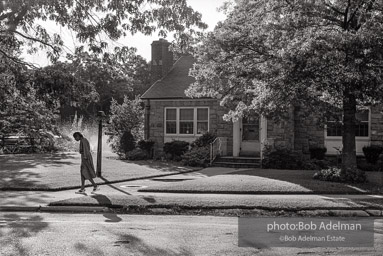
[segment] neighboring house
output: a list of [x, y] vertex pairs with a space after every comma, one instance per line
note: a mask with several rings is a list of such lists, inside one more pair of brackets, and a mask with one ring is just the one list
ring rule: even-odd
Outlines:
[[[193, 141], [207, 131], [214, 133], [221, 139], [224, 154], [231, 156], [262, 156], [263, 145], [267, 144], [275, 146], [282, 146], [308, 154], [310, 147], [326, 147], [328, 155], [335, 155], [342, 146], [341, 129], [334, 122], [330, 122], [325, 126], [318, 126], [315, 117], [306, 118], [298, 107], [291, 108], [289, 120], [278, 123], [262, 117], [251, 117], [242, 119], [235, 123], [223, 121], [223, 115], [228, 111], [219, 105], [218, 100], [209, 98], [191, 99], [184, 94], [190, 84], [194, 82], [194, 78], [188, 75], [195, 61], [192, 56], [182, 56], [173, 63], [173, 55], [168, 49], [169, 43], [165, 40], [161, 39], [152, 43], [152, 61], [151, 66], [152, 76], [157, 80], [141, 97], [146, 106], [145, 119], [145, 138], [155, 140], [155, 154], [161, 152], [164, 144], [173, 140]], [[362, 122], [358, 123], [356, 140], [357, 154], [361, 155], [363, 146], [372, 144], [383, 145], [383, 119], [381, 106], [373, 106], [357, 114], [357, 118]]]

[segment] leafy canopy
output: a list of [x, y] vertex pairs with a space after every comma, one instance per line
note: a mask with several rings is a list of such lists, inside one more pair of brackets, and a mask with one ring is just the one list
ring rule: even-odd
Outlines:
[[194, 97], [210, 96], [221, 99], [221, 104], [232, 109], [225, 118], [236, 119], [246, 111], [253, 110], [268, 117], [283, 116], [292, 104], [304, 103], [308, 110], [326, 114], [330, 106], [344, 108], [347, 102], [351, 105], [373, 103], [383, 98], [383, 55], [383, 1], [365, 0], [355, 0], [343, 1], [339, 0], [307, 1], [289, 0], [237, 0], [235, 5], [228, 9], [228, 18], [217, 26], [214, 32], [210, 33], [197, 50], [198, 63], [190, 73], [197, 81], [187, 91], [188, 95]]
[[[110, 39], [115, 40], [124, 36], [129, 32], [133, 34], [140, 32], [148, 36], [157, 30], [160, 36], [165, 36], [170, 31], [175, 31], [179, 40], [185, 39], [182, 34], [195, 32], [194, 28], [206, 28], [206, 24], [201, 22], [201, 14], [195, 11], [187, 5], [186, 0], [69, 0], [5, 0], [0, 2], [0, 37], [16, 37], [20, 43], [28, 46], [31, 53], [41, 48], [46, 49], [51, 60], [57, 60], [63, 48], [64, 43], [60, 35], [56, 33], [50, 33], [44, 26], [42, 22], [49, 21], [68, 29], [74, 33], [79, 42], [87, 44], [91, 50], [99, 52], [107, 46], [107, 42], [100, 35], [105, 35]], [[0, 45], [0, 52], [3, 56], [13, 58], [4, 50], [6, 42], [2, 41]]]

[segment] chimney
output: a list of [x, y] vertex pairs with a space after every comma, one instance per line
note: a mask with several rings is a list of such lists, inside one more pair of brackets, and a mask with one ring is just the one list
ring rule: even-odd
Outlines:
[[160, 39], [156, 41], [155, 41], [151, 44], [152, 48], [152, 54], [151, 69], [152, 81], [154, 82], [164, 77], [169, 71], [172, 68], [173, 64], [173, 54], [170, 50], [169, 52], [169, 47], [170, 43], [166, 40], [164, 39]]

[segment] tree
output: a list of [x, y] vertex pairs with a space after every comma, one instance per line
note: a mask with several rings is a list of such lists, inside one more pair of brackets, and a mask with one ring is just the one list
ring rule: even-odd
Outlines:
[[[28, 46], [29, 52], [34, 52], [41, 48], [46, 49], [49, 57], [53, 60], [57, 60], [65, 44], [59, 34], [53, 34], [48, 32], [40, 21], [48, 21], [53, 22], [74, 32], [78, 41], [82, 43], [86, 43], [90, 50], [99, 52], [107, 46], [106, 41], [102, 39], [102, 34], [115, 41], [129, 32], [133, 34], [140, 32], [148, 36], [157, 30], [160, 36], [166, 36], [169, 31], [176, 31], [176, 35], [195, 31], [192, 27], [206, 28], [206, 24], [201, 22], [201, 14], [195, 11], [187, 5], [186, 0], [101, 0], [97, 1], [89, 0], [2, 0], [0, 4], [0, 36], [16, 38], [21, 43]], [[0, 46], [0, 54], [4, 57], [17, 62], [23, 61], [10, 55]], [[177, 38], [184, 39], [181, 35]]]
[[112, 148], [116, 152], [124, 152], [121, 143], [120, 145], [121, 139], [127, 132], [132, 135], [133, 135], [134, 141], [140, 141], [143, 137], [144, 113], [143, 105], [139, 98], [132, 100], [130, 100], [126, 95], [122, 104], [119, 104], [116, 100], [112, 100], [111, 109], [111, 113], [107, 130], [108, 133], [112, 134], [109, 138]]
[[236, 118], [246, 111], [252, 110], [268, 117], [283, 116], [293, 104], [304, 104], [309, 110], [318, 114], [326, 115], [337, 107], [343, 112], [343, 158], [342, 174], [346, 173], [348, 169], [356, 167], [355, 138], [356, 111], [358, 105], [372, 104], [381, 101], [383, 97], [383, 2], [371, 0], [351, 0], [345, 1], [337, 0], [309, 1], [287, 0], [237, 0], [227, 19], [218, 25], [214, 31], [208, 35], [199, 48], [197, 56], [200, 63], [190, 72], [196, 79], [196, 83], [188, 89], [187, 94], [194, 97], [207, 96], [221, 98], [221, 104], [231, 108], [230, 112], [226, 115], [226, 119]]
[[123, 103], [125, 94], [132, 100], [138, 95], [143, 93], [150, 86], [149, 65], [141, 56], [136, 54], [136, 49], [127, 47], [116, 47], [113, 53], [90, 53], [79, 47], [74, 55], [69, 56], [70, 64], [72, 72], [79, 80], [88, 82], [93, 85], [100, 96], [99, 102], [92, 105], [98, 109], [108, 113], [113, 98], [119, 103]]

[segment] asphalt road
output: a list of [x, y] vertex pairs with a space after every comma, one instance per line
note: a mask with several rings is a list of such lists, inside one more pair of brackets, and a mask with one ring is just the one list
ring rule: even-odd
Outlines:
[[112, 213], [96, 214], [63, 214], [6, 212], [8, 213], [0, 213], [0, 256], [15, 255], [136, 255], [269, 255], [382, 255], [383, 247], [383, 219], [375, 219], [375, 248], [269, 248], [260, 250], [253, 248], [238, 247], [238, 218], [232, 217], [190, 216], [161, 216], [117, 215]]

